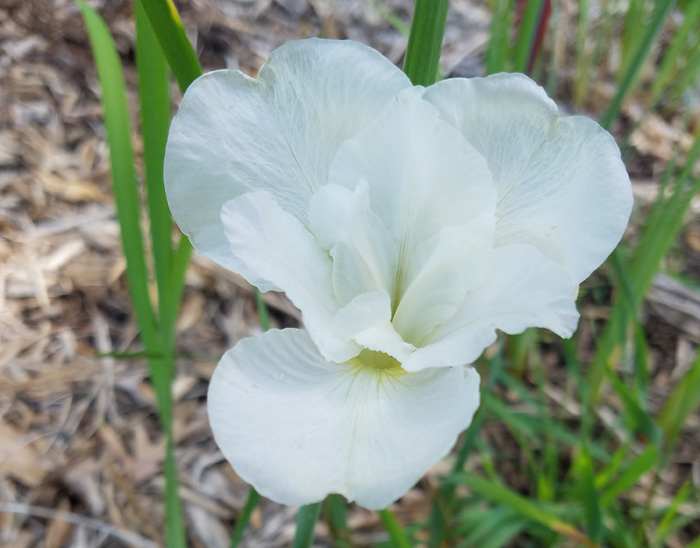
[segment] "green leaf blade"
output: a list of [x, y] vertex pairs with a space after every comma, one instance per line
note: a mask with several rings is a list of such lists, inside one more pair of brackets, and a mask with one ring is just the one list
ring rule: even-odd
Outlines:
[[[136, 55], [141, 116], [141, 129], [143, 140], [143, 149], [153, 257], [160, 299], [167, 298], [167, 287], [172, 251], [172, 221], [165, 193], [163, 177], [163, 166], [167, 139], [170, 122], [170, 102], [169, 75], [166, 61], [140, 0], [135, 1], [136, 35]], [[161, 316], [164, 311], [161, 302], [159, 309]]]
[[414, 85], [428, 86], [433, 84], [438, 73], [442, 44], [445, 29], [449, 0], [416, 0], [407, 49], [403, 69], [406, 74]]
[[313, 543], [315, 526], [318, 520], [323, 502], [319, 502], [308, 505], [302, 506], [299, 510], [297, 517], [297, 527], [293, 543], [293, 548], [310, 548]]
[[194, 50], [188, 38], [183, 24], [176, 7], [171, 0], [141, 0], [165, 56], [182, 92], [186, 90], [190, 83], [202, 74], [202, 70]]

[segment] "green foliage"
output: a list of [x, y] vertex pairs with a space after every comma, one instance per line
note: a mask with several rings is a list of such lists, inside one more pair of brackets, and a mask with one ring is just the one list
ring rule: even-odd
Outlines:
[[[689, 4], [682, 22], [668, 47], [652, 83], [650, 94], [650, 104], [655, 105], [660, 102], [666, 90], [673, 85], [673, 79], [684, 79], [685, 74], [693, 75], [697, 73], [697, 67], [700, 63], [700, 2], [695, 1]], [[681, 84], [679, 88], [684, 89], [685, 85]]]
[[513, 17], [513, 0], [496, 0], [490, 31], [490, 37], [487, 48], [486, 57], [486, 74], [492, 74], [505, 71], [507, 67], [509, 50], [509, 35]]
[[536, 40], [538, 25], [543, 12], [545, 2], [542, 0], [531, 0], [526, 3], [526, 7], [521, 21], [519, 25], [517, 38], [512, 54], [514, 71], [523, 73], [527, 72], [528, 64], [530, 58], [533, 53]]
[[188, 39], [177, 9], [172, 0], [141, 0], [147, 14], [170, 67], [177, 81], [182, 92], [186, 90], [190, 83], [200, 76], [202, 72], [197, 56]]
[[313, 543], [315, 526], [320, 514], [322, 502], [320, 502], [300, 507], [297, 517], [297, 526], [295, 536], [293, 542], [293, 548], [310, 548]]
[[[127, 276], [138, 323], [149, 360], [149, 369], [156, 393], [160, 418], [166, 438], [166, 451], [164, 465], [166, 484], [165, 493], [167, 541], [169, 547], [182, 548], [186, 546], [184, 521], [177, 488], [178, 482], [171, 428], [172, 402], [170, 387], [173, 379], [174, 357], [172, 346], [163, 343], [173, 338], [172, 334], [164, 336], [164, 324], [174, 330], [177, 308], [171, 304], [160, 309], [161, 314], [171, 313], [169, 320], [159, 322], [152, 308], [148, 286], [149, 275], [141, 230], [141, 207], [132, 147], [129, 114], [121, 63], [109, 31], [101, 17], [82, 0], [78, 0], [90, 37], [102, 91], [102, 98], [110, 155], [113, 185], [123, 248], [127, 266]], [[146, 129], [144, 133], [144, 152], [146, 167], [149, 207], [152, 214], [152, 233], [160, 304], [168, 298], [170, 286], [167, 271], [170, 260], [170, 218], [162, 184], [162, 163], [169, 120], [169, 98], [164, 107], [151, 109], [167, 90], [167, 70], [161, 57], [157, 51], [142, 52], [155, 46], [152, 31], [142, 14], [139, 19], [137, 45], [141, 47], [139, 58], [139, 72], [141, 88], [142, 124]]]
[[255, 489], [251, 487], [245, 504], [237, 520], [230, 544], [230, 548], [236, 548], [240, 542], [250, 520], [251, 515], [259, 502], [260, 496]]
[[440, 58], [448, 8], [449, 0], [416, 0], [403, 69], [413, 84], [427, 86], [434, 83], [438, 74]]
[[[403, 529], [387, 509], [379, 513], [393, 547], [409, 548], [418, 529], [428, 534], [431, 548], [451, 546], [497, 548], [527, 537], [533, 546], [608, 546], [612, 548], [659, 548], [692, 518], [685, 509], [699, 494], [687, 481], [667, 506], [654, 506], [653, 491], [666, 467], [687, 416], [700, 405], [700, 353], [656, 416], [647, 405], [650, 359], [639, 309], [664, 259], [675, 242], [692, 199], [700, 189], [700, 180], [691, 169], [700, 156], [700, 132], [683, 162], [674, 157], [663, 174], [662, 191], [643, 226], [638, 244], [613, 255], [613, 304], [604, 329], [593, 327], [596, 349], [590, 364], [581, 363], [576, 339], [561, 342], [567, 379], [556, 400], [562, 410], [553, 415], [549, 402], [553, 399], [540, 354], [539, 333], [532, 331], [501, 345], [483, 367], [482, 405], [460, 443], [452, 471], [437, 488], [428, 520]], [[162, 166], [170, 112], [168, 67], [183, 91], [202, 71], [172, 0], [136, 0], [135, 9], [137, 32], [136, 51], [150, 241], [154, 271], [150, 273], [141, 226], [142, 208], [131, 140], [132, 136], [120, 60], [105, 24], [93, 10], [78, 0], [92, 43], [102, 92], [115, 196], [130, 289], [145, 351], [135, 357], [147, 357], [166, 440], [165, 471], [168, 547], [186, 546], [171, 428], [175, 325], [192, 247], [184, 236], [173, 246], [171, 220], [164, 194]], [[589, 0], [579, 0], [573, 50], [575, 71], [572, 83], [574, 103], [584, 105], [609, 48], [620, 48], [616, 91], [600, 120], [603, 127], [613, 127], [626, 100], [643, 90], [648, 114], [659, 105], [671, 110], [681, 105], [684, 94], [700, 77], [700, 2], [681, 2], [683, 17], [663, 48], [658, 41], [676, 2], [631, 0], [625, 13], [613, 15], [612, 0], [600, 2], [605, 17], [594, 27]], [[518, 18], [515, 0], [492, 0], [493, 16], [485, 60], [487, 73], [528, 69], [546, 1], [529, 0]], [[436, 78], [449, 1], [418, 0], [415, 6], [404, 69], [414, 83], [429, 86]], [[335, 546], [346, 548], [352, 545], [343, 497], [333, 496], [324, 502], [300, 508], [294, 548], [309, 548], [322, 506]], [[518, 449], [518, 460], [501, 453], [480, 436], [480, 427], [497, 423]], [[231, 546], [237, 547], [260, 497], [253, 488], [236, 524]], [[597, 408], [604, 394], [613, 395], [620, 407], [619, 414], [604, 422]], [[649, 481], [648, 500], [641, 502], [629, 494], [642, 480]], [[270, 317], [259, 293], [255, 295], [262, 328], [269, 329]], [[552, 57], [547, 69], [550, 90], [563, 78], [555, 73], [558, 61]], [[659, 65], [651, 82], [642, 79], [643, 69], [655, 62]], [[517, 490], [506, 483], [506, 467], [522, 482]], [[156, 278], [157, 306], [150, 304], [149, 279]], [[464, 471], [469, 455], [481, 468]], [[519, 402], [518, 408], [501, 397], [504, 392]]]
[[341, 495], [331, 495], [325, 500], [324, 516], [328, 526], [333, 543], [336, 548], [352, 548], [352, 535], [347, 523], [346, 512], [346, 503], [344, 499]]
[[411, 548], [412, 544], [411, 543], [391, 512], [387, 508], [379, 511], [380, 517], [389, 535], [390, 541], [392, 548]]
[[[621, 76], [616, 92], [608, 108], [600, 119], [600, 124], [607, 130], [618, 115], [624, 100], [636, 83], [645, 61], [667, 18], [670, 14], [675, 4], [675, 0], [660, 0], [655, 6], [649, 21], [644, 25], [637, 25], [635, 16], [634, 19], [635, 23], [627, 23], [636, 25], [627, 28], [632, 29], [645, 28], [644, 32], [641, 34], [634, 30], [635, 40], [629, 40], [627, 46], [631, 50], [628, 54], [629, 60], [623, 56]], [[631, 2], [632, 6], [641, 2]], [[631, 29], [627, 35], [632, 35]], [[635, 9], [631, 7], [629, 13]]]

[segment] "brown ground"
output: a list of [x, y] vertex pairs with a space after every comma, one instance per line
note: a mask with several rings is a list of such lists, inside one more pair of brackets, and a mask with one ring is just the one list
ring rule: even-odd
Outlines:
[[[162, 473], [163, 440], [157, 424], [154, 395], [144, 362], [96, 355], [140, 350], [126, 288], [95, 74], [86, 33], [75, 4], [68, 0], [0, 0], [0, 545], [8, 547], [163, 546]], [[232, 524], [246, 499], [247, 487], [223, 460], [211, 438], [204, 407], [207, 383], [219, 356], [241, 338], [259, 332], [251, 290], [244, 281], [197, 256], [188, 274], [177, 347], [184, 356], [177, 369], [175, 427], [181, 489], [192, 546], [227, 547]], [[401, 62], [407, 40], [363, 0], [215, 1], [193, 0], [178, 3], [205, 69], [233, 67], [253, 74], [273, 49], [287, 41], [306, 36], [346, 37], [370, 44], [396, 62]], [[649, 299], [648, 316], [655, 361], [654, 395], [662, 403], [671, 385], [690, 364], [700, 339], [700, 298], [667, 278], [659, 278]], [[442, 72], [460, 77], [480, 74], [489, 12], [465, 0], [452, 2]], [[675, 124], [653, 116], [635, 136], [631, 169], [640, 203], [649, 203], [658, 188], [658, 174], [677, 142], [686, 148], [690, 138], [676, 129]], [[266, 502], [255, 513], [246, 540], [249, 547], [287, 546], [292, 536], [295, 510]], [[111, 28], [123, 58], [132, 101], [135, 106], [132, 6], [125, 0], [101, 0], [95, 3]], [[700, 226], [696, 208], [682, 242], [680, 266], [700, 282]], [[700, 482], [699, 417], [692, 418], [676, 461]], [[400, 518], [424, 516], [429, 502], [424, 492], [446, 468], [438, 464], [423, 483], [407, 495], [398, 509]], [[358, 545], [383, 537], [375, 514], [357, 508], [349, 515]], [[276, 324], [289, 325], [298, 315], [282, 297], [269, 296]], [[384, 2], [402, 21], [409, 21], [409, 0]], [[609, 98], [609, 86], [596, 86], [589, 107], [594, 111]], [[512, 443], [495, 427], [488, 434], [492, 443]], [[553, 402], [562, 399], [556, 375], [548, 389]], [[639, 105], [626, 106], [628, 120], [638, 118]], [[666, 497], [678, 482], [669, 477]], [[566, 1], [564, 15], [576, 13]], [[588, 314], [606, 313], [590, 307]]]

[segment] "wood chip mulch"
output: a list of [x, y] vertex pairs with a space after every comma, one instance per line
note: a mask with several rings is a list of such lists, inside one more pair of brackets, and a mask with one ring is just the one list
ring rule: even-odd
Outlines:
[[[121, 356], [141, 350], [130, 305], [114, 210], [99, 91], [86, 31], [72, 0], [5, 0], [0, 3], [0, 541], [4, 548], [116, 546], [163, 547], [163, 438], [158, 425], [154, 396], [145, 361]], [[175, 385], [174, 431], [181, 487], [191, 547], [227, 547], [233, 524], [246, 499], [248, 487], [225, 462], [212, 439], [205, 411], [206, 386], [219, 356], [241, 338], [260, 332], [251, 289], [242, 279], [197, 256], [190, 269], [178, 330], [179, 360]], [[354, 39], [371, 45], [399, 64], [406, 48], [406, 38], [364, 0], [216, 1], [190, 0], [177, 3], [205, 69], [232, 67], [253, 75], [272, 50], [290, 40], [311, 36]], [[700, 296], [669, 278], [660, 275], [649, 298], [648, 317], [660, 339], [653, 342], [657, 367], [654, 383], [660, 402], [694, 357], [700, 338]], [[479, 2], [452, 1], [441, 70], [452, 77], [481, 74], [491, 14]], [[634, 182], [639, 201], [648, 204], [658, 190], [659, 167], [670, 158], [675, 143], [689, 141], [672, 122], [653, 116], [637, 133], [633, 142], [637, 156], [648, 160]], [[291, 545], [296, 510], [265, 501], [254, 512], [244, 545], [259, 548]], [[133, 8], [127, 0], [101, 0], [93, 2], [109, 25], [123, 60], [131, 104], [136, 108]], [[442, 462], [396, 508], [402, 522], [423, 518], [429, 510], [427, 493], [448, 469]], [[348, 515], [358, 547], [385, 537], [376, 514], [357, 508]], [[699, 417], [689, 420], [687, 437], [675, 459], [700, 481]], [[700, 265], [700, 223], [696, 207], [683, 240], [685, 265]], [[281, 295], [266, 295], [276, 326], [292, 325], [300, 319], [297, 312]], [[402, 21], [409, 22], [411, 1], [395, 0], [380, 3]], [[566, 400], [554, 381], [547, 391], [553, 402]], [[327, 532], [319, 525], [318, 546], [330, 546]], [[697, 266], [689, 273], [700, 281]]]

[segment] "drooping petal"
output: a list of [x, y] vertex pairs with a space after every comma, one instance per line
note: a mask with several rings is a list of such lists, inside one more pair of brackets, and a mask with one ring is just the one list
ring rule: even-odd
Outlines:
[[611, 135], [590, 119], [577, 116], [560, 118], [556, 106], [532, 80], [521, 74], [498, 74], [484, 78], [446, 80], [427, 89], [424, 99], [435, 105], [446, 121], [456, 128], [488, 161], [498, 192], [498, 223], [496, 237], [498, 244], [521, 243], [534, 244], [549, 257], [564, 265], [574, 282], [579, 283], [604, 261], [620, 240], [629, 217], [632, 201], [631, 186], [617, 146]]
[[[473, 241], [480, 249], [492, 248], [495, 222], [495, 192], [488, 167], [482, 156], [452, 127], [440, 119], [434, 107], [421, 99], [423, 88], [413, 88], [401, 92], [376, 119], [354, 138], [348, 140], [340, 148], [330, 170], [330, 182], [353, 189], [361, 180], [368, 182], [370, 208], [383, 223], [386, 229], [398, 246], [398, 265], [393, 286], [392, 305], [396, 310], [402, 297], [434, 255], [436, 240], [446, 227], [463, 227], [478, 220], [483, 229]], [[468, 276], [458, 275], [462, 268], [456, 268], [455, 275], [445, 276], [444, 283], [451, 285], [441, 295], [461, 296], [465, 293]], [[471, 250], [454, 248], [455, 255], [452, 265], [461, 265]], [[434, 293], [431, 298], [443, 298]]]
[[288, 329], [283, 331], [270, 331], [257, 338], [243, 340], [223, 357], [212, 378], [208, 395], [209, 416], [217, 444], [237, 472], [263, 495], [283, 504], [300, 505], [320, 501], [329, 493], [339, 493], [367, 508], [378, 509], [385, 507], [406, 492], [428, 468], [448, 452], [461, 431], [470, 423], [479, 401], [479, 375], [471, 368], [440, 368], [413, 374], [384, 372], [342, 364], [328, 364], [318, 353], [308, 334], [300, 330]]
[[238, 71], [226, 70], [206, 74], [194, 82], [187, 91], [171, 127], [165, 158], [165, 180], [169, 204], [179, 226], [192, 241], [196, 249], [231, 270], [238, 271], [241, 264], [231, 254], [219, 215], [222, 203], [250, 190], [268, 190], [285, 210], [304, 220], [309, 199], [327, 179], [328, 167], [340, 144], [363, 129], [393, 96], [411, 84], [403, 73], [375, 50], [354, 42], [311, 39], [289, 43], [276, 50], [261, 70], [258, 79], [250, 78]]
[[563, 268], [543, 255], [535, 246], [524, 244], [513, 244], [496, 248], [491, 271], [485, 283], [467, 294], [453, 318], [430, 335], [430, 343], [416, 350], [402, 366], [409, 371], [417, 371], [430, 367], [471, 363], [491, 344], [496, 340], [496, 328], [513, 335], [519, 333], [530, 327], [540, 327], [549, 329], [563, 337], [570, 337], [577, 325], [578, 315], [575, 304], [577, 285], [573, 283]]
[[225, 203], [220, 214], [228, 244], [240, 263], [238, 271], [253, 285], [264, 291], [269, 287], [281, 287], [290, 299], [302, 312], [305, 324], [313, 335], [316, 343], [329, 360], [344, 361], [358, 354], [361, 348], [349, 339], [340, 341], [329, 328], [339, 307], [333, 292], [331, 281], [331, 258], [318, 245], [313, 236], [299, 220], [278, 205], [271, 193], [264, 191], [258, 191], [245, 194]]

